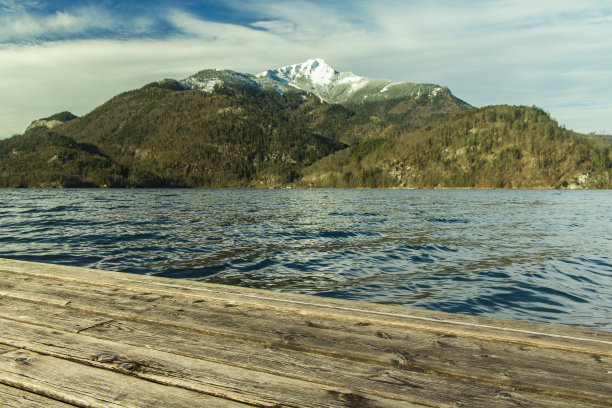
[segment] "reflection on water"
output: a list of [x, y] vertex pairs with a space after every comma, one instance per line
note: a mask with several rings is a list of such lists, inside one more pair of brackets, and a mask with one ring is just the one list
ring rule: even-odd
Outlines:
[[452, 312], [580, 326], [612, 330], [612, 191], [487, 191], [317, 190], [0, 190], [0, 257], [56, 263], [286, 291], [411, 306]]

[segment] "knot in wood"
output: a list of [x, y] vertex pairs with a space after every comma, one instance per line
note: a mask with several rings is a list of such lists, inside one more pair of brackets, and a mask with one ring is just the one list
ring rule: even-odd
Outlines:
[[119, 367], [120, 369], [128, 371], [134, 371], [138, 370], [140, 366], [139, 365], [138, 363], [130, 362], [126, 362], [119, 365]]

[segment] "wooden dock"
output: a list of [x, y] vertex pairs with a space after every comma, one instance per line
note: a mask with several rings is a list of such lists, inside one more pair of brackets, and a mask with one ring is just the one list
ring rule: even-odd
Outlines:
[[5, 407], [387, 407], [437, 406], [488, 407], [579, 407], [612, 406], [612, 333], [442, 313], [415, 309], [112, 272], [0, 259], [0, 406]]

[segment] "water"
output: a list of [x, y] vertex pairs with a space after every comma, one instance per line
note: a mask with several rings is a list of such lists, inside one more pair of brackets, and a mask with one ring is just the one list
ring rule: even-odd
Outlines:
[[154, 275], [400, 305], [467, 314], [551, 323], [612, 331], [612, 191], [345, 190], [0, 190], [0, 257]]

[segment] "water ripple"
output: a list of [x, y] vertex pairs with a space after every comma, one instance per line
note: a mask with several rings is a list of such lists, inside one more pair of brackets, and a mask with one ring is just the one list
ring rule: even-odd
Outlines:
[[612, 331], [612, 221], [612, 191], [501, 191], [265, 190], [9, 190], [0, 195], [0, 257], [72, 265], [154, 275], [426, 308], [451, 312], [588, 327]]

